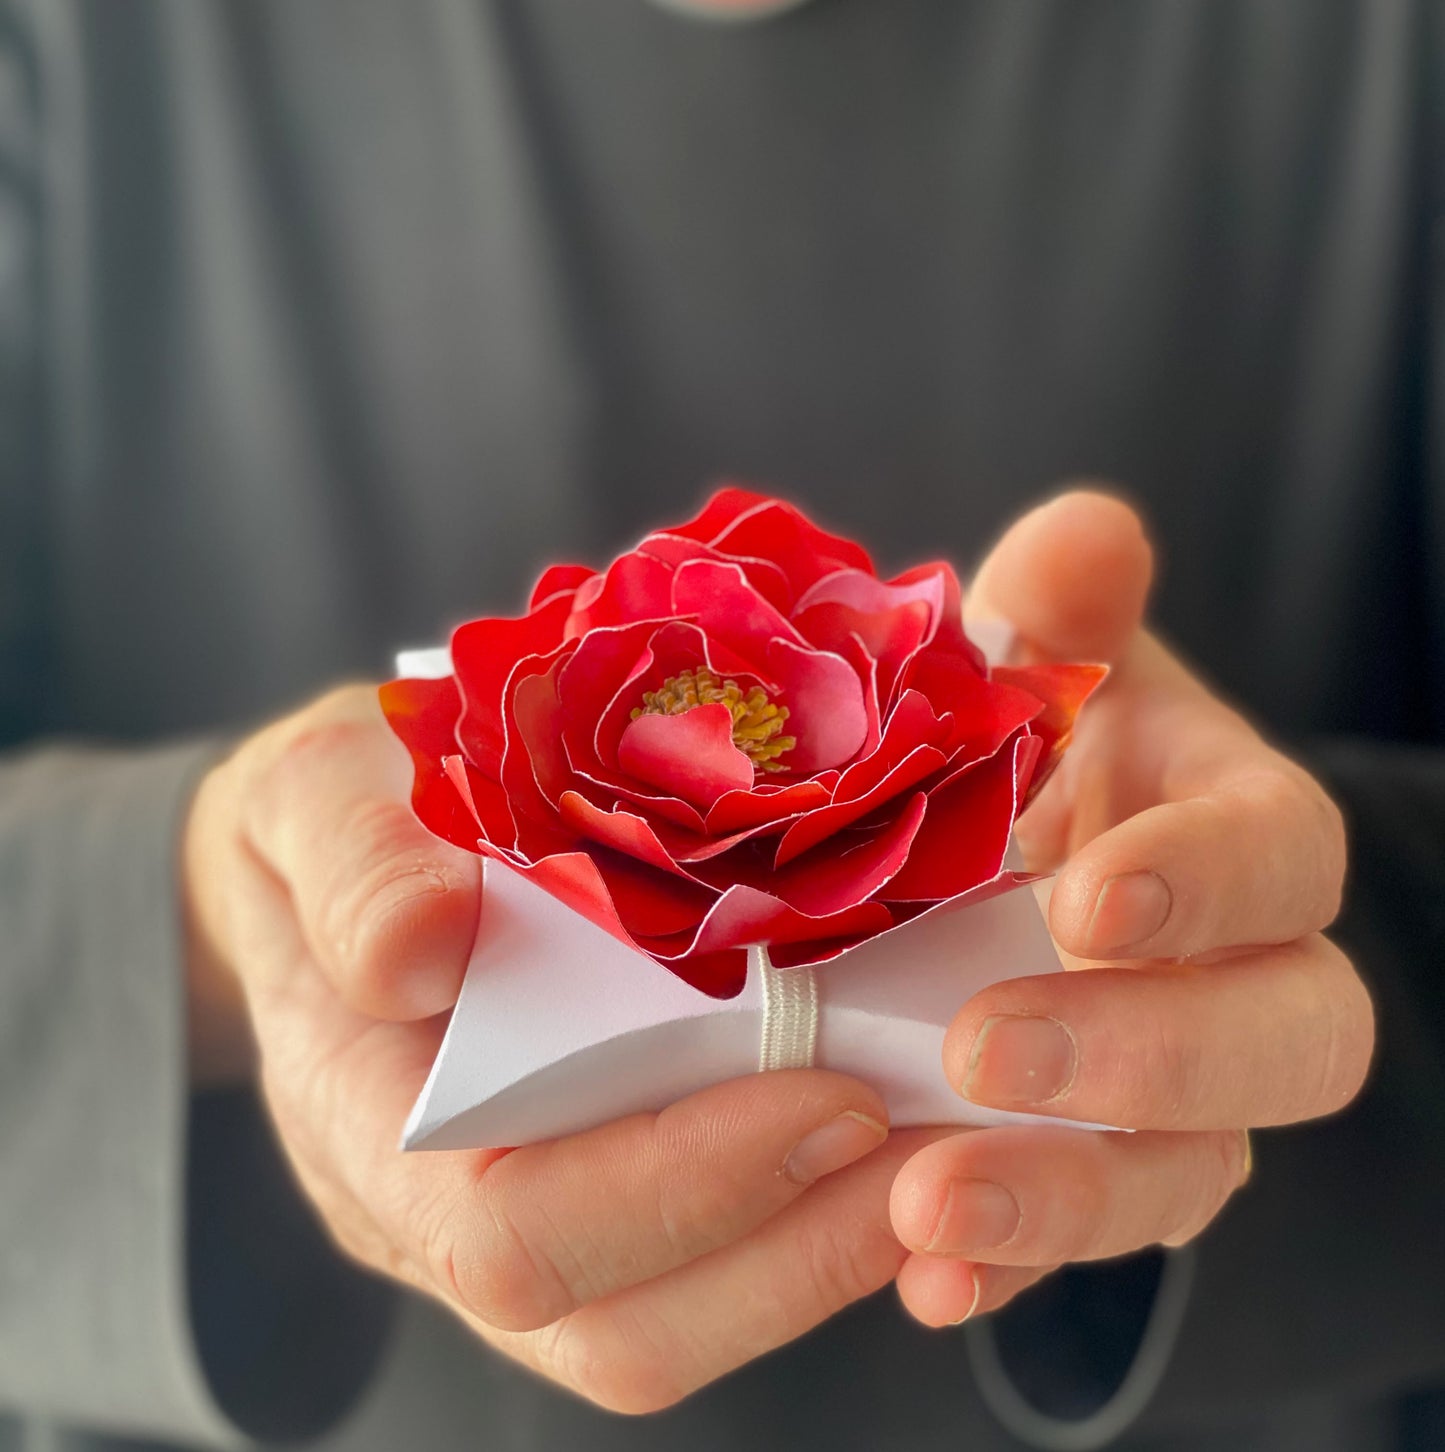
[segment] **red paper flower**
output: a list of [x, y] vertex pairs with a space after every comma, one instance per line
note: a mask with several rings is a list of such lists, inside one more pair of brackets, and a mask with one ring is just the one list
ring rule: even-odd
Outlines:
[[650, 535], [601, 574], [577, 565], [552, 566], [542, 577], [523, 618], [473, 620], [453, 634], [451, 678], [395, 680], [381, 689], [383, 709], [415, 761], [414, 809], [438, 836], [509, 865], [600, 926], [715, 997], [737, 992], [746, 977], [746, 946], [765, 942], [777, 967], [822, 962], [943, 902], [1016, 884], [1002, 866], [1014, 819], [1063, 752], [1076, 711], [1104, 674], [1098, 666], [990, 669], [963, 631], [959, 582], [948, 564], [923, 565], [884, 583], [861, 546], [822, 531], [789, 504], [728, 487], [688, 523]]

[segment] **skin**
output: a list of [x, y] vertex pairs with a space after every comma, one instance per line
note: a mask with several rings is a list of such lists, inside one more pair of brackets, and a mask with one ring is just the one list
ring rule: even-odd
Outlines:
[[755, 1075], [581, 1135], [513, 1151], [402, 1156], [395, 1148], [459, 987], [480, 908], [478, 860], [426, 834], [408, 810], [409, 767], [366, 686], [341, 689], [255, 735], [202, 782], [184, 833], [194, 1064], [198, 1082], [257, 1072], [283, 1148], [336, 1243], [362, 1263], [442, 1301], [492, 1347], [600, 1406], [631, 1413], [661, 1409], [891, 1282], [918, 1321], [937, 1326], [994, 1309], [1059, 1264], [1187, 1241], [1207, 1225], [1248, 1174], [1247, 1129], [1334, 1113], [1360, 1088], [1374, 1042], [1371, 1002], [1351, 964], [1320, 934], [1337, 912], [1345, 863], [1341, 818], [1317, 783], [1276, 751], [1141, 627], [1152, 557], [1137, 516], [1106, 494], [1076, 490], [1022, 518], [980, 568], [968, 610], [1016, 623], [1028, 657], [1110, 661], [1114, 672], [1085, 712], [1065, 763], [1020, 825], [1033, 865], [1058, 870], [1048, 914], [1065, 971], [994, 986], [960, 1008], [942, 1054], [949, 1080], [976, 1102], [1137, 1129], [1127, 1137], [1043, 1127], [886, 1132], [884, 1105], [867, 1085], [819, 1069]]

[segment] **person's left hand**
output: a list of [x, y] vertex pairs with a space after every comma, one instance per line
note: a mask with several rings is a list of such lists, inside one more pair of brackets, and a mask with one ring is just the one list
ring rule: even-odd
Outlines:
[[1113, 673], [1085, 710], [1063, 765], [1019, 825], [1030, 868], [1057, 872], [1048, 915], [1067, 972], [999, 983], [970, 1000], [948, 1029], [943, 1058], [951, 1082], [973, 1103], [1137, 1130], [1130, 1135], [1043, 1126], [989, 1128], [942, 1138], [912, 1156], [895, 1179], [890, 1205], [894, 1231], [910, 1253], [896, 1281], [904, 1304], [919, 1321], [940, 1326], [995, 1307], [1060, 1263], [1116, 1256], [1152, 1244], [1180, 1245], [1202, 1231], [1250, 1172], [1248, 1128], [1309, 1119], [1339, 1110], [1361, 1087], [1373, 1047], [1371, 1000], [1347, 958], [1320, 934], [1338, 912], [1346, 852], [1340, 815], [1317, 782], [1276, 751], [1141, 627], [1152, 555], [1134, 513], [1106, 495], [1068, 494], [1020, 520], [989, 556], [968, 599], [971, 617], [1007, 619], [1017, 627], [1029, 659], [1105, 660]]

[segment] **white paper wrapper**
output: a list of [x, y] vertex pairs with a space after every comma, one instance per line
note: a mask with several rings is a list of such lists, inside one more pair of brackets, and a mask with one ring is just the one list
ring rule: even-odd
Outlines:
[[744, 990], [732, 1000], [712, 1000], [504, 867], [487, 861], [477, 943], [441, 1050], [404, 1131], [407, 1150], [515, 1146], [580, 1131], [631, 1113], [656, 1110], [716, 1082], [759, 1070], [766, 1024], [790, 1023], [790, 1015], [765, 1002], [767, 983], [811, 974], [818, 1006], [813, 1064], [859, 1077], [883, 1094], [894, 1126], [929, 1124], [989, 1125], [1047, 1120], [972, 1106], [955, 1092], [944, 1075], [940, 1048], [947, 1025], [972, 994], [1001, 979], [1059, 971], [1059, 962], [1032, 891], [1024, 887], [969, 906], [943, 907], [814, 969], [766, 969], [755, 950]]

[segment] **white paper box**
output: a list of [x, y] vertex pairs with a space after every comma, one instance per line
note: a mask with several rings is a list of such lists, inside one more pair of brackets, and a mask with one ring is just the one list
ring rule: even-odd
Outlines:
[[[762, 968], [754, 952], [745, 989], [734, 999], [719, 1001], [702, 994], [505, 867], [487, 861], [477, 944], [446, 1037], [404, 1133], [404, 1149], [457, 1149], [514, 1146], [572, 1133], [639, 1111], [656, 1111], [696, 1090], [758, 1070], [765, 1012]], [[818, 992], [815, 1064], [862, 1078], [884, 1095], [893, 1125], [1046, 1123], [1044, 1118], [977, 1107], [962, 1099], [947, 1082], [940, 1057], [945, 1028], [966, 1001], [987, 984], [1061, 969], [1033, 892], [1028, 887], [1013, 890], [973, 905], [945, 905], [811, 970], [766, 970], [777, 977], [811, 971]]]

